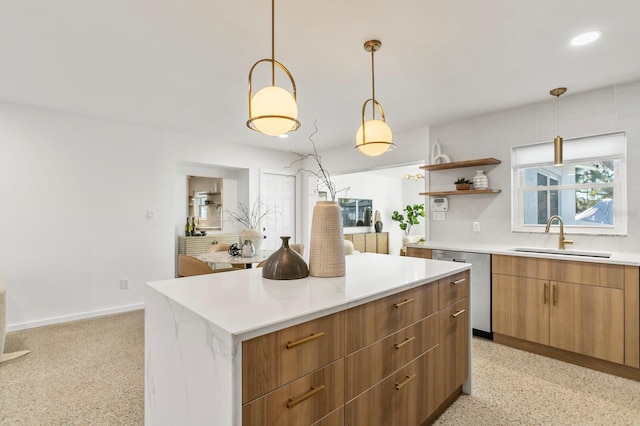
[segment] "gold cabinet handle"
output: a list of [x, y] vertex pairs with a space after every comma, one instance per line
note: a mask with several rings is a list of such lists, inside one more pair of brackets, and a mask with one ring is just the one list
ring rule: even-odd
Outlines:
[[396, 383], [395, 386], [396, 390], [398, 390], [400, 389], [407, 384], [416, 377], [416, 374], [414, 374], [410, 376], [408, 375], [405, 376], [405, 380], [399, 383]]
[[456, 312], [457, 313], [452, 313], [451, 316], [452, 318], [456, 318], [457, 317], [466, 311], [465, 309], [462, 309]]
[[316, 334], [312, 334], [307, 337], [298, 340], [293, 342], [288, 342], [286, 346], [286, 349], [291, 349], [299, 345], [301, 345], [320, 338], [324, 336], [325, 335], [324, 331]]
[[413, 299], [409, 299], [402, 301], [404, 302], [397, 303], [394, 305], [396, 309], [400, 307], [408, 304], [415, 301], [415, 298], [411, 298]]
[[455, 281], [450, 282], [451, 285], [455, 285], [465, 282], [466, 280], [467, 279], [463, 278]]
[[399, 343], [395, 343], [394, 345], [395, 349], [399, 349], [404, 346], [413, 341], [417, 338], [415, 336], [413, 337], [408, 337], [403, 341]]
[[556, 285], [552, 285], [553, 295], [553, 302], [552, 302], [554, 306], [557, 304], [557, 287]]
[[312, 386], [310, 390], [304, 394], [295, 398], [289, 398], [287, 404], [287, 408], [291, 408], [312, 397], [325, 389], [325, 385], [321, 385], [317, 387]]
[[544, 289], [543, 294], [544, 304], [548, 303], [547, 302], [547, 301], [548, 284], [544, 283]]

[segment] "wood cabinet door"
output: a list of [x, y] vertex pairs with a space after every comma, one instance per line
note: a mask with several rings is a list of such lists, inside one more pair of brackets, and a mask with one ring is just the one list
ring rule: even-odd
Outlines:
[[561, 282], [550, 281], [550, 315], [549, 344], [551, 346], [570, 351], [573, 351], [573, 332], [574, 326], [573, 322], [574, 318], [573, 313], [573, 297], [575, 285]]
[[468, 374], [469, 334], [469, 307], [468, 303], [469, 299], [466, 298], [440, 311], [440, 333], [442, 352], [441, 365], [439, 366], [440, 380], [439, 387], [444, 393], [445, 398], [450, 395], [466, 380]]
[[432, 259], [432, 249], [424, 248], [411, 247], [407, 247], [406, 250], [406, 256], [411, 257], [415, 257], [428, 259]]
[[495, 333], [511, 336], [511, 325], [510, 321], [511, 313], [511, 277], [507, 275], [495, 274], [492, 274], [492, 328]]
[[358, 251], [363, 253], [366, 252], [365, 238], [365, 234], [363, 233], [359, 233], [361, 234], [352, 234], [352, 241], [354, 246], [354, 250]]
[[[624, 290], [601, 287], [574, 284], [572, 296], [572, 351], [593, 357], [621, 364], [624, 364]], [[561, 326], [552, 322], [552, 326], [557, 330]], [[560, 289], [568, 283], [558, 283]], [[562, 293], [558, 294], [560, 304]]]
[[388, 233], [386, 232], [382, 232], [380, 233], [376, 233], [377, 239], [377, 253], [384, 254], [389, 254], [388, 241]]
[[511, 277], [510, 289], [511, 297], [510, 335], [514, 337], [538, 343], [548, 345], [549, 343], [549, 300], [550, 290], [549, 281], [531, 278], [515, 277]]
[[365, 251], [368, 252], [373, 253], [377, 253], [377, 238], [375, 233], [366, 233], [365, 236]]

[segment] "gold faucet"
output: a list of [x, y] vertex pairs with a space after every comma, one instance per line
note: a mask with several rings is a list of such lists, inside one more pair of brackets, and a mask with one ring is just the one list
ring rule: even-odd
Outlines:
[[557, 219], [560, 226], [559, 243], [559, 250], [565, 250], [565, 244], [573, 244], [573, 240], [569, 240], [565, 239], [564, 232], [563, 221], [561, 217], [557, 215], [553, 215], [548, 219], [545, 230], [545, 234], [549, 232], [551, 223], [555, 219]]

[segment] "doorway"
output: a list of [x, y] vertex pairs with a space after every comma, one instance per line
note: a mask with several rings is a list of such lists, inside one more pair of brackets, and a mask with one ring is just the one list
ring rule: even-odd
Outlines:
[[261, 202], [270, 208], [275, 208], [279, 213], [267, 216], [262, 224], [262, 231], [264, 238], [262, 245], [262, 250], [277, 250], [281, 245], [281, 236], [291, 236], [290, 242], [297, 242], [296, 237], [296, 222], [297, 214], [296, 189], [297, 179], [296, 175], [277, 173], [263, 172], [261, 182]]

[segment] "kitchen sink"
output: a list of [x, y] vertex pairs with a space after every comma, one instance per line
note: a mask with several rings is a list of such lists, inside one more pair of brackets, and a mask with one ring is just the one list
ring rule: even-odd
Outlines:
[[565, 250], [554, 249], [544, 248], [530, 248], [520, 247], [518, 248], [510, 249], [510, 251], [521, 252], [533, 253], [550, 254], [557, 255], [574, 256], [587, 257], [606, 258], [610, 258], [612, 254], [605, 252], [587, 251]]

